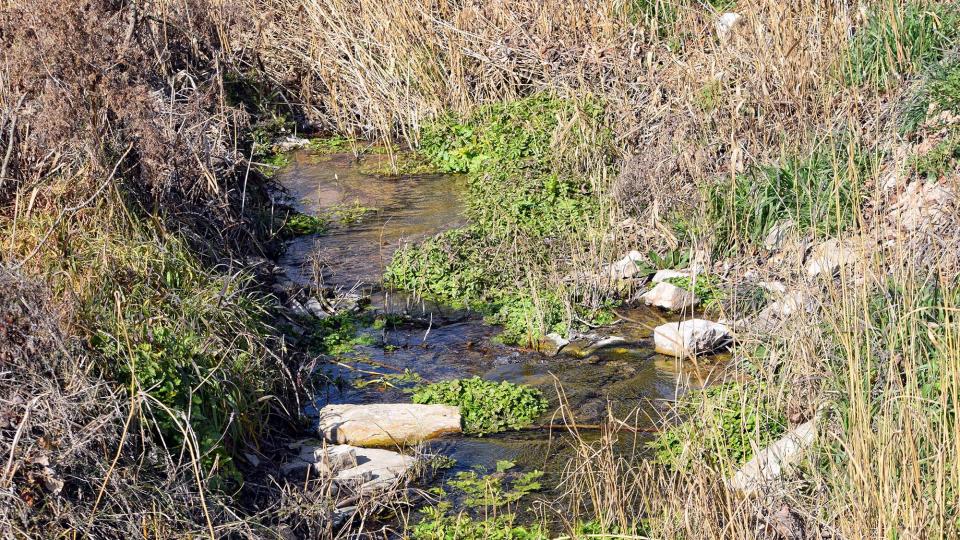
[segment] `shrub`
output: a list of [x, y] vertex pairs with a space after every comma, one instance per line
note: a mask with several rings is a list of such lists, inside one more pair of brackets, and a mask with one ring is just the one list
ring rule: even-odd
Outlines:
[[465, 432], [479, 435], [519, 429], [532, 424], [547, 408], [548, 404], [539, 390], [505, 381], [498, 383], [476, 377], [468, 379], [461, 379], [436, 383], [419, 387], [415, 390], [412, 398], [415, 403], [428, 404], [442, 404], [459, 406]]

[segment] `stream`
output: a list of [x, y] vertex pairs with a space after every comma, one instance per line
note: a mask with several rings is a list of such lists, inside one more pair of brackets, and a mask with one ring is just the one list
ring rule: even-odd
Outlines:
[[[496, 343], [497, 328], [485, 323], [480, 315], [422, 301], [402, 293], [384, 290], [380, 285], [381, 272], [398, 246], [465, 224], [462, 197], [467, 187], [464, 178], [454, 175], [423, 175], [384, 178], [362, 174], [352, 154], [315, 155], [306, 150], [293, 153], [290, 165], [276, 177], [299, 212], [328, 216], [334, 209], [358, 205], [375, 209], [351, 224], [334, 224], [326, 234], [298, 238], [290, 241], [280, 263], [292, 280], [303, 285], [321, 285], [369, 295], [372, 309], [415, 317], [430, 324], [363, 329], [377, 345], [357, 347], [354, 364], [328, 367], [331, 379], [356, 380], [360, 370], [377, 373], [412, 371], [428, 382], [475, 376], [497, 381], [505, 380], [541, 389], [552, 405], [543, 422], [548, 424], [559, 403], [558, 387], [578, 423], [595, 424], [607, 416], [608, 406], [616, 418], [629, 418], [630, 425], [650, 429], [667, 402], [675, 399], [679, 377], [702, 378], [705, 373], [679, 368], [676, 360], [654, 353], [651, 329], [663, 321], [663, 314], [649, 308], [624, 308], [618, 312], [631, 319], [600, 330], [601, 334], [624, 337], [626, 344], [600, 350], [584, 357], [563, 352], [555, 357]], [[449, 474], [481, 467], [493, 471], [499, 459], [516, 462], [518, 470], [543, 469], [545, 487], [556, 486], [572, 449], [564, 429], [509, 432], [481, 437], [448, 437], [429, 442], [431, 450], [457, 460]], [[308, 409], [309, 414], [330, 403], [409, 402], [409, 395], [388, 385], [329, 385]], [[642, 435], [628, 444], [638, 444], [651, 435]], [[596, 432], [582, 432], [587, 437], [597, 437]]]

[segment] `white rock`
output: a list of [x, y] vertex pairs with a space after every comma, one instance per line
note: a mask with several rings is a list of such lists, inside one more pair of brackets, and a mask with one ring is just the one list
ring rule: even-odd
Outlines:
[[728, 345], [732, 342], [733, 336], [729, 326], [701, 319], [693, 319], [677, 323], [668, 323], [656, 327], [654, 333], [655, 350], [659, 353], [681, 357], [691, 355], [710, 353]]
[[732, 12], [725, 12], [715, 21], [716, 30], [719, 38], [722, 42], [727, 39], [732, 31], [743, 18], [740, 14]]
[[308, 146], [310, 142], [308, 139], [292, 136], [288, 136], [274, 145], [276, 150], [280, 152], [287, 152]]
[[310, 314], [300, 302], [292, 298], [288, 303], [288, 307], [293, 314], [299, 317], [308, 317]]
[[765, 282], [766, 281], [757, 283], [759, 287], [773, 294], [778, 296], [782, 295], [786, 293], [786, 286], [781, 282], [777, 281]]
[[779, 222], [773, 226], [767, 235], [764, 241], [764, 245], [765, 249], [772, 251], [780, 248], [789, 233], [794, 226], [794, 222], [791, 220], [785, 220]]
[[612, 280], [618, 280], [629, 279], [635, 276], [639, 271], [638, 262], [643, 261], [644, 257], [639, 251], [632, 250], [623, 258], [609, 265], [606, 272]]
[[401, 483], [405, 480], [416, 463], [416, 459], [393, 451], [378, 449], [348, 447], [350, 452], [356, 457], [356, 466], [341, 470], [334, 475], [333, 479], [336, 484], [342, 487], [349, 487], [364, 494], [386, 490]]
[[330, 315], [323, 307], [323, 306], [316, 297], [310, 297], [304, 305], [304, 307], [309, 313], [315, 317], [322, 319], [329, 317]]
[[768, 333], [777, 328], [780, 322], [797, 313], [804, 311], [808, 313], [814, 311], [814, 304], [812, 298], [807, 294], [801, 291], [794, 290], [783, 294], [779, 300], [771, 303], [758, 313], [755, 319], [746, 324], [756, 334]]
[[808, 310], [809, 301], [809, 297], [801, 291], [796, 290], [783, 294], [782, 298], [769, 305], [762, 311], [777, 317], [783, 319], [803, 310]]
[[804, 451], [813, 443], [816, 433], [814, 421], [811, 420], [793, 429], [780, 439], [759, 452], [748, 462], [735, 473], [728, 483], [730, 488], [745, 495], [752, 495], [766, 483], [779, 477], [786, 468], [797, 463], [802, 456]]
[[348, 444], [359, 446], [392, 446], [413, 444], [448, 433], [459, 433], [461, 429], [461, 419], [458, 407], [443, 405], [429, 405], [398, 403], [394, 404], [344, 405], [327, 405], [319, 411], [318, 428], [324, 439], [331, 443]]
[[570, 343], [570, 340], [566, 339], [558, 333], [550, 333], [543, 337], [540, 342], [539, 351], [548, 356], [555, 356]]
[[588, 356], [602, 349], [613, 347], [620, 345], [624, 345], [628, 343], [625, 338], [617, 336], [609, 336], [593, 342], [581, 352], [581, 356]]
[[662, 308], [673, 311], [681, 311], [696, 305], [698, 299], [692, 292], [666, 282], [660, 282], [652, 289], [641, 296], [645, 304]]
[[414, 457], [404, 455], [397, 452], [381, 449], [362, 448], [348, 445], [325, 445], [321, 446], [304, 446], [299, 456], [280, 468], [284, 473], [306, 475], [307, 469], [312, 469], [312, 475], [332, 478], [336, 489], [347, 488], [354, 492], [365, 494], [383, 490], [396, 485], [405, 480], [417, 461]]
[[669, 279], [678, 278], [687, 278], [691, 277], [691, 273], [687, 271], [682, 271], [667, 269], [660, 270], [653, 276], [652, 281], [653, 284], [657, 284]]
[[845, 242], [835, 239], [830, 239], [814, 247], [808, 259], [806, 266], [807, 274], [812, 277], [824, 274], [828, 277], [831, 277], [844, 267], [855, 262], [858, 255], [851, 242]]

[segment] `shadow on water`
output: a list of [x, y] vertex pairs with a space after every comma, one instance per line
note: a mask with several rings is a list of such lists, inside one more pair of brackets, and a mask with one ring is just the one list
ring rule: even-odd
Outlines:
[[[298, 211], [324, 216], [340, 206], [357, 204], [375, 209], [357, 223], [333, 226], [325, 235], [292, 240], [281, 262], [293, 280], [306, 285], [322, 280], [323, 285], [363, 291], [373, 296], [374, 309], [415, 314], [430, 323], [364, 329], [375, 345], [359, 347], [349, 363], [330, 366], [328, 376], [344, 383], [327, 387], [307, 412], [314, 412], [327, 403], [361, 403], [409, 401], [409, 393], [388, 384], [355, 384], [381, 374], [398, 375], [408, 370], [427, 382], [474, 376], [531, 385], [542, 390], [555, 408], [559, 405], [558, 387], [578, 423], [593, 425], [611, 413], [620, 419], [634, 414], [636, 426], [647, 429], [676, 395], [678, 378], [685, 377], [695, 386], [709, 376], [709, 369], [679, 369], [675, 360], [653, 353], [652, 328], [663, 320], [659, 314], [647, 308], [624, 310], [629, 319], [603, 331], [626, 338], [626, 343], [613, 348], [602, 349], [586, 357], [564, 354], [554, 357], [502, 345], [494, 339], [498, 331], [474, 314], [417, 301], [404, 294], [384, 292], [379, 285], [382, 270], [398, 246], [463, 224], [464, 178], [447, 175], [425, 175], [385, 179], [361, 173], [351, 155], [312, 156], [306, 152], [295, 154], [292, 165], [278, 177]], [[519, 468], [545, 470], [545, 485], [554, 485], [572, 451], [562, 429], [512, 432], [482, 437], [450, 437], [431, 442], [430, 447], [457, 460], [452, 473], [480, 466], [492, 471], [498, 460], [512, 460]]]

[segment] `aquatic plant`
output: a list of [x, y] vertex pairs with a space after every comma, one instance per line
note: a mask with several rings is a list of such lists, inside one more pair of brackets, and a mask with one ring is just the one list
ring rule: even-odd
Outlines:
[[435, 383], [418, 387], [414, 391], [412, 398], [414, 403], [455, 405], [459, 407], [465, 432], [478, 435], [519, 429], [530, 425], [546, 411], [548, 404], [539, 390], [505, 381], [499, 382], [489, 381], [476, 377], [468, 379], [460, 379]]

